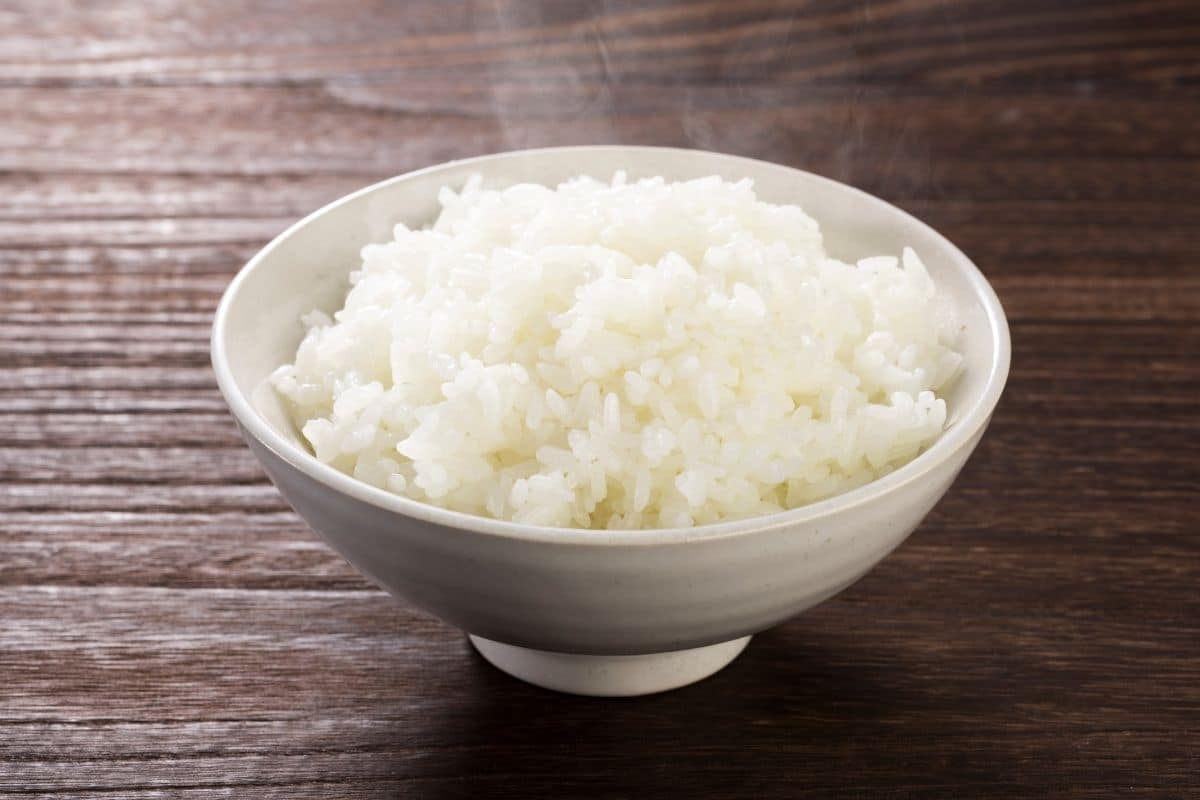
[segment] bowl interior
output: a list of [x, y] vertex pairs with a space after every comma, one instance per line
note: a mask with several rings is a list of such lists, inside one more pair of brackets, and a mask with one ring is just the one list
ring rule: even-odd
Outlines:
[[905, 245], [917, 250], [940, 288], [954, 300], [963, 329], [959, 344], [965, 358], [965, 370], [946, 396], [950, 428], [960, 424], [984, 403], [983, 420], [995, 402], [1007, 368], [1008, 348], [1007, 331], [999, 304], [985, 280], [965, 256], [937, 232], [897, 208], [851, 187], [788, 167], [724, 154], [664, 148], [599, 146], [562, 148], [508, 153], [449, 163], [391, 179], [336, 201], [297, 223], [260, 252], [241, 272], [222, 301], [213, 341], [219, 375], [227, 367], [223, 390], [240, 394], [274, 430], [301, 450], [308, 451], [265, 379], [276, 367], [291, 361], [304, 330], [299, 318], [315, 308], [331, 312], [341, 307], [348, 285], [348, 274], [359, 266], [359, 252], [364, 244], [388, 240], [396, 223], [418, 226], [432, 221], [440, 208], [435, 197], [442, 186], [460, 187], [473, 173], [482, 174], [486, 186], [504, 186], [519, 182], [535, 182], [552, 185], [582, 173], [608, 180], [616, 170], [625, 170], [631, 179], [660, 175], [672, 181], [718, 174], [727, 179], [752, 178], [759, 197], [772, 202], [798, 204], [820, 223], [830, 255], [848, 262], [870, 255], [899, 254]]

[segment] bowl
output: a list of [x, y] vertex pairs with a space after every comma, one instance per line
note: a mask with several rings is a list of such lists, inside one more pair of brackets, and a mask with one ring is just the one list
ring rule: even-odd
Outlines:
[[[511, 675], [541, 686], [571, 693], [611, 696], [643, 694], [678, 687], [709, 676], [737, 657], [753, 634], [785, 621], [850, 586], [904, 540], [947, 490], [984, 433], [1007, 377], [1010, 354], [1008, 327], [999, 300], [979, 270], [946, 238], [898, 208], [846, 185], [786, 166], [711, 152], [655, 147], [591, 146], [518, 151], [451, 162], [388, 179], [339, 199], [293, 225], [252, 258], [236, 276], [220, 302], [213, 325], [212, 360], [218, 384], [250, 448], [291, 506], [350, 563], [390, 593], [462, 629], [486, 659]], [[801, 508], [750, 519], [682, 529], [599, 531], [537, 527], [483, 518], [428, 505], [369, 486], [318, 461], [307, 448], [265, 378], [278, 366], [291, 361], [304, 331], [300, 317], [313, 309], [339, 309], [363, 244], [389, 239], [397, 221], [414, 227], [432, 221], [438, 211], [437, 192], [442, 185], [460, 186], [475, 172], [493, 187], [519, 182], [555, 183], [583, 173], [606, 179], [620, 168], [632, 178], [660, 175], [673, 181], [717, 174], [728, 179], [752, 178], [762, 200], [799, 204], [821, 224], [830, 255], [846, 260], [915, 247], [942, 290], [954, 299], [960, 313], [965, 370], [947, 395], [948, 427], [936, 442], [908, 464], [863, 487]]]

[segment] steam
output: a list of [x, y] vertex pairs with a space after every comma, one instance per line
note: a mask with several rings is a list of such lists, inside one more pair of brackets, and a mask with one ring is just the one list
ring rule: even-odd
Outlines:
[[[641, 6], [596, 0], [587, 5], [477, 0], [473, 19], [476, 43], [485, 57], [485, 100], [495, 127], [489, 150], [586, 143], [658, 144], [720, 151], [783, 162], [840, 180], [900, 202], [923, 198], [933, 189], [930, 112], [936, 111], [926, 93], [910, 102], [902, 79], [885, 73], [890, 62], [880, 57], [880, 27], [895, 23], [870, 5], [820, 16], [790, 1], [741, 10], [736, 4], [706, 6], [711, 19], [704, 24], [692, 13], [687, 29], [700, 35], [682, 43], [680, 30]], [[662, 39], [661, 63], [647, 44]], [[902, 34], [888, 47], [904, 48]]]
[[[484, 25], [476, 27], [476, 38], [486, 45], [488, 38], [513, 43], [497, 50], [498, 57], [489, 63], [488, 75], [492, 111], [499, 130], [501, 149], [516, 149], [563, 144], [622, 143], [615, 124], [617, 113], [613, 97], [613, 58], [600, 23], [608, 10], [604, 1], [585, 8], [573, 19], [551, 23], [543, 19], [541, 4], [479, 0], [479, 15]], [[585, 54], [574, 59], [563, 56], [565, 52]]]

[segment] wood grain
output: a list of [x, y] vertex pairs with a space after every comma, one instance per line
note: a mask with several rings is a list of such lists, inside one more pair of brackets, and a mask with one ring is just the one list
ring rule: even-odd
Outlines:
[[[0, 593], [0, 798], [746, 797], [1200, 797], [1200, 98], [1200, 6], [1190, 0], [1007, 2], [467, 2], [53, 2], [0, 3]], [[335, 555], [287, 508], [240, 441], [213, 383], [207, 353], [210, 315], [229, 278], [261, 245], [301, 215], [361, 185], [437, 161], [516, 147], [605, 141], [703, 147], [788, 163], [850, 182], [920, 215], [972, 255], [996, 288], [1013, 323], [1013, 373], [988, 435], [950, 493], [906, 544], [848, 592], [755, 640], [743, 657], [711, 681], [664, 695], [617, 703], [558, 696], [511, 681], [476, 658], [459, 633], [384, 595]]]

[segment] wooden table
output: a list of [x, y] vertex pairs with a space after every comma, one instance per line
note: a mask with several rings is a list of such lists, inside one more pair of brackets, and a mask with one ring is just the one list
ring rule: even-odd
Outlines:
[[[562, 3], [146, 2], [0, 5], [0, 630], [0, 795], [101, 798], [650, 797], [1199, 797], [1200, 786], [1200, 6], [1193, 2], [924, 2], [612, 4]], [[208, 324], [220, 291], [250, 254], [297, 217], [360, 185], [448, 158], [526, 146], [590, 142], [654, 143], [725, 150], [793, 164], [858, 185], [924, 217], [976, 259], [1007, 305], [1014, 341], [1013, 373], [989, 434], [954, 488], [908, 543], [848, 592], [754, 641], [742, 658], [714, 679], [680, 691], [627, 702], [557, 696], [510, 680], [473, 655], [460, 633], [378, 592], [308, 531], [264, 478], [227, 416], [208, 365]]]

